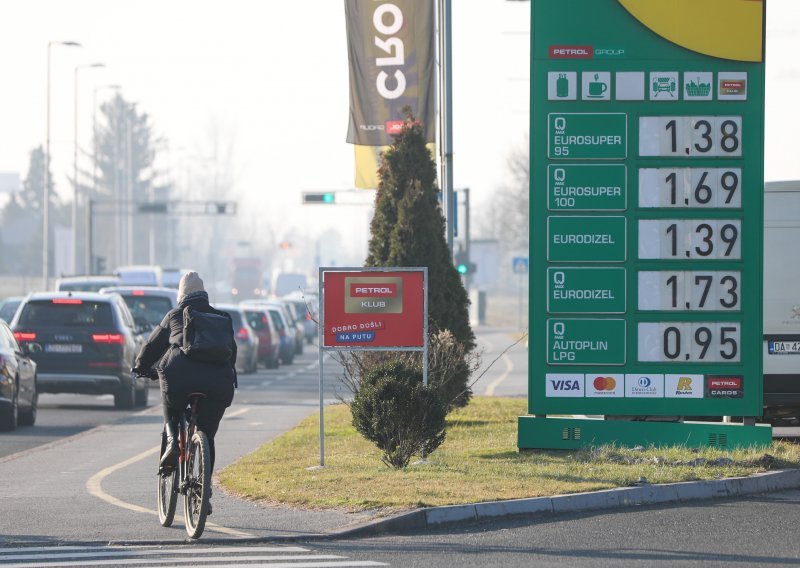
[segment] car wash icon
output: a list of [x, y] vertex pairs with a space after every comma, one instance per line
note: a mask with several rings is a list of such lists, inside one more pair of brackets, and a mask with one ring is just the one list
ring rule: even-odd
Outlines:
[[676, 90], [676, 80], [670, 76], [656, 76], [652, 78], [652, 94], [653, 98], [656, 98], [663, 93], [669, 95], [669, 97], [674, 98]]

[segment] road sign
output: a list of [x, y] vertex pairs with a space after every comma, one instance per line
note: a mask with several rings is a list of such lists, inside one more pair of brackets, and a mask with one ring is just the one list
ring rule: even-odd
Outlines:
[[512, 270], [514, 274], [523, 275], [527, 275], [529, 272], [529, 261], [528, 257], [513, 257], [512, 262]]
[[[763, 228], [764, 2], [756, 0], [694, 2], [684, 0], [533, 0], [530, 230], [533, 273], [548, 276], [530, 280], [529, 311], [531, 331], [546, 340], [530, 342], [529, 411], [533, 414], [670, 415], [679, 416], [759, 416], [762, 403], [762, 254]], [[735, 396], [722, 396], [728, 381]]]

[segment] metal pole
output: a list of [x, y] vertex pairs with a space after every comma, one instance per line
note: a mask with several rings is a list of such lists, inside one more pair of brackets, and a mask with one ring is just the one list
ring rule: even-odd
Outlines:
[[81, 47], [80, 43], [69, 41], [48, 41], [47, 60], [46, 103], [46, 134], [44, 164], [44, 173], [43, 178], [44, 182], [42, 202], [42, 234], [43, 238], [42, 249], [42, 272], [43, 290], [47, 290], [49, 286], [49, 191], [50, 180], [49, 177], [50, 157], [50, 153], [51, 83], [51, 49], [53, 45], [73, 47]]
[[[128, 110], [127, 131], [127, 199], [129, 203], [133, 203], [133, 187], [134, 183], [133, 160], [133, 137], [132, 133], [133, 125], [133, 115], [135, 108], [133, 103]], [[127, 264], [134, 264], [133, 227], [133, 209], [132, 205], [126, 218], [126, 223], [127, 237], [126, 241], [127, 247]]]
[[48, 42], [47, 64], [46, 127], [46, 136], [44, 166], [44, 182], [42, 204], [42, 230], [43, 234], [42, 253], [42, 289], [46, 291], [49, 287], [49, 228], [48, 224], [49, 220], [48, 216], [49, 212], [49, 188], [50, 142], [50, 118], [51, 74], [51, 48], [54, 42]]
[[318, 269], [318, 296], [320, 303], [320, 320], [318, 328], [318, 354], [319, 376], [319, 396], [320, 448], [320, 467], [324, 467], [324, 397], [323, 393], [324, 389], [323, 376], [323, 358], [324, 354], [323, 349], [324, 325], [324, 286], [323, 279], [324, 275], [320, 266]]
[[100, 68], [106, 66], [102, 63], [90, 63], [92, 64], [79, 65], [74, 68], [74, 109], [73, 132], [73, 200], [71, 215], [72, 227], [72, 265], [71, 267], [73, 275], [78, 273], [78, 253], [79, 245], [78, 230], [79, 202], [80, 192], [78, 180], [78, 126], [79, 70], [86, 68]]
[[[468, 267], [472, 265], [471, 258], [471, 245], [470, 222], [470, 189], [466, 187], [463, 191], [465, 198], [465, 220], [464, 224], [465, 242], [465, 253], [468, 265]], [[469, 292], [472, 278], [471, 270], [468, 270], [465, 276], [465, 288], [467, 292]]]
[[452, 261], [453, 251], [454, 229], [453, 225], [454, 217], [452, 127], [452, 63], [451, 0], [439, 0], [440, 61], [440, 148], [442, 176], [442, 188], [443, 206], [446, 224], [446, 238]]
[[93, 243], [93, 226], [92, 228], [93, 214], [94, 200], [90, 197], [87, 204], [87, 217], [86, 222], [87, 230], [86, 243], [88, 263], [86, 269], [88, 274], [95, 274], [92, 255]]

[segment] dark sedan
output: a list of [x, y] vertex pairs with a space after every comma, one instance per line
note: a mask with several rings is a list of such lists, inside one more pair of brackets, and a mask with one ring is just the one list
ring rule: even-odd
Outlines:
[[123, 409], [147, 405], [148, 389], [146, 379], [134, 377], [130, 371], [134, 357], [141, 343], [141, 338], [128, 307], [119, 295], [84, 292], [70, 293], [57, 292], [33, 294], [27, 297], [12, 321], [11, 327], [18, 341], [27, 343], [38, 366], [39, 392], [93, 394], [113, 394], [115, 407]]
[[14, 430], [19, 425], [33, 425], [36, 419], [38, 400], [36, 373], [36, 365], [28, 356], [27, 347], [21, 347], [5, 322], [0, 319], [0, 430]]

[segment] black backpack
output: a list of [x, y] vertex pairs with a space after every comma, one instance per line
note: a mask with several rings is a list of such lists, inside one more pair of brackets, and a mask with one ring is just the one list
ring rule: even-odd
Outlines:
[[222, 364], [229, 363], [233, 354], [232, 346], [234, 342], [234, 338], [230, 316], [198, 311], [187, 305], [183, 311], [183, 344], [180, 349], [186, 356], [194, 360], [215, 364]]

